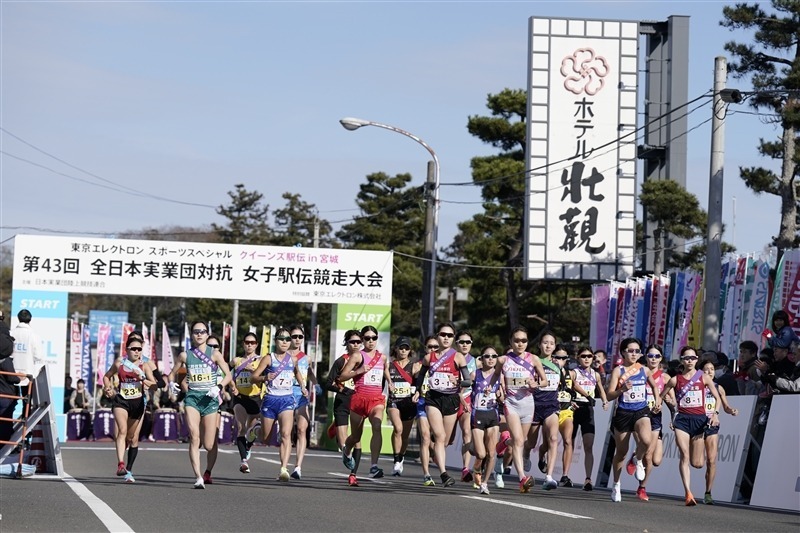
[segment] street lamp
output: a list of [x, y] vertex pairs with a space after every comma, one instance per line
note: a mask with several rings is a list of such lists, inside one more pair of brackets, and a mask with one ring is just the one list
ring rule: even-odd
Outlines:
[[365, 126], [374, 126], [398, 133], [410, 138], [420, 144], [430, 153], [432, 160], [428, 164], [426, 187], [426, 194], [427, 202], [424, 247], [423, 307], [422, 312], [422, 338], [434, 333], [435, 298], [436, 278], [436, 253], [438, 237], [439, 180], [440, 170], [438, 158], [433, 149], [420, 138], [404, 130], [393, 126], [356, 118], [349, 117], [339, 120], [342, 126], [349, 131], [353, 131]]

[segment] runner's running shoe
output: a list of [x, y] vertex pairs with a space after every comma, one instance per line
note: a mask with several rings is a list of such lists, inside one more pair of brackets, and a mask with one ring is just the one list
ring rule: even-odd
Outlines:
[[239, 469], [241, 473], [250, 473], [250, 469], [248, 464], [247, 461], [243, 461], [241, 464]]
[[573, 483], [569, 477], [565, 475], [563, 475], [559, 482], [561, 486], [566, 487], [573, 487]]
[[587, 478], [583, 486], [583, 490], [588, 492], [593, 490], [593, 486], [590, 479]]
[[299, 467], [295, 467], [291, 474], [290, 475], [291, 478], [298, 480], [300, 480], [302, 475], [301, 469]]
[[558, 484], [552, 477], [548, 476], [547, 477], [542, 486], [543, 491], [544, 490], [552, 490], [557, 488]]
[[642, 460], [634, 459], [635, 465], [635, 478], [639, 481], [643, 481], [645, 477], [645, 468]]
[[205, 485], [202, 477], [199, 477], [194, 484], [194, 489], [205, 489]]
[[531, 476], [525, 476], [520, 480], [519, 487], [520, 493], [528, 493], [533, 485], [534, 483], [534, 478]]
[[395, 462], [393, 466], [393, 470], [392, 475], [395, 476], [401, 476], [403, 472], [403, 463], [401, 462]]
[[537, 464], [537, 465], [539, 469], [542, 473], [546, 473], [547, 471], [547, 461], [546, 457], [542, 457], [544, 458], [540, 458]]
[[685, 505], [688, 506], [696, 506], [697, 504], [696, 500], [695, 499], [692, 494], [693, 493], [688, 493], [686, 496], [685, 501]]
[[455, 484], [455, 480], [447, 473], [445, 472], [440, 475], [444, 487], [449, 487]]
[[427, 487], [428, 486], [435, 486], [435, 482], [430, 475], [425, 475], [424, 478], [423, 485]]
[[473, 477], [471, 472], [470, 472], [468, 468], [463, 468], [461, 474], [461, 481], [467, 483], [471, 481], [472, 481]]
[[118, 464], [118, 468], [116, 474], [118, 476], [124, 476], [127, 474], [127, 470], [124, 462], [119, 462]]
[[352, 471], [355, 467], [355, 460], [352, 456], [348, 456], [345, 451], [345, 449], [342, 449], [342, 461], [344, 465], [347, 469]]
[[480, 494], [490, 494], [490, 492], [486, 483], [482, 483], [481, 485], [480, 483], [480, 488], [479, 490]]
[[496, 452], [498, 456], [503, 455], [507, 449], [508, 445], [507, 441], [511, 438], [510, 431], [505, 431], [501, 433], [499, 442], [496, 446]]
[[525, 472], [526, 473], [530, 471], [532, 467], [532, 462], [529, 456], [528, 456], [524, 458], [523, 463], [523, 468]]
[[614, 502], [620, 502], [622, 501], [621, 494], [621, 490], [619, 484], [615, 484], [612, 488], [611, 495], [611, 500]]
[[495, 487], [499, 489], [503, 489], [504, 488], [504, 484], [503, 475], [500, 473], [495, 472], [495, 477], [494, 475], [495, 483]]
[[370, 468], [369, 475], [372, 478], [380, 478], [384, 477], [384, 473], [382, 469], [376, 465], [374, 465]]
[[352, 487], [357, 487], [359, 486], [357, 478], [355, 474], [351, 473], [348, 478], [348, 485]]
[[649, 501], [649, 498], [644, 487], [639, 487], [636, 492], [637, 498], [643, 501]]
[[206, 470], [203, 475], [203, 478], [204, 484], [213, 484], [213, 481], [211, 476], [211, 472], [208, 470]]
[[633, 475], [636, 469], [635, 460], [635, 454], [631, 456], [629, 460], [626, 464], [626, 471], [629, 475]]
[[281, 467], [279, 475], [278, 480], [284, 482], [288, 482], [290, 478], [290, 475], [287, 468], [283, 467]]
[[131, 472], [127, 472], [124, 478], [124, 482], [127, 483], [133, 483], [136, 481], [135, 480]]
[[709, 505], [714, 505], [714, 501], [710, 492], [706, 492], [704, 496], [704, 504]]

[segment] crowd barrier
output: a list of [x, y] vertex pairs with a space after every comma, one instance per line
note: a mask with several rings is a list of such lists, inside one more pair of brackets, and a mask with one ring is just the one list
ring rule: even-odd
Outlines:
[[800, 512], [800, 442], [800, 394], [778, 395], [773, 397], [757, 470], [750, 505], [791, 511]]
[[[108, 441], [114, 439], [115, 429], [115, 421], [112, 409], [103, 408], [97, 409], [93, 418], [90, 411], [82, 410], [72, 410], [67, 415], [67, 441], [84, 440]], [[153, 413], [151, 435], [140, 434], [140, 440], [144, 440], [149, 437], [158, 442], [175, 442], [188, 439], [189, 434], [184, 415], [173, 409], [158, 409]], [[229, 444], [234, 442], [236, 434], [236, 424], [234, 415], [223, 411], [218, 436], [218, 443]]]
[[[750, 443], [750, 429], [755, 409], [757, 396], [729, 396], [728, 403], [739, 412], [738, 416], [732, 416], [721, 411], [716, 478], [712, 494], [716, 501], [732, 503], [739, 499], [739, 489]], [[685, 494], [679, 472], [680, 455], [675, 441], [674, 432], [670, 427], [670, 415], [665, 406], [663, 416], [662, 442], [663, 448], [663, 458], [659, 467], [653, 469], [646, 486], [648, 494], [665, 495], [683, 498]], [[705, 491], [705, 466], [700, 469], [690, 468], [692, 494], [702, 496]], [[638, 487], [638, 482], [623, 470], [621, 478], [621, 486], [623, 490], [635, 491]], [[635, 448], [631, 438], [630, 452]]]

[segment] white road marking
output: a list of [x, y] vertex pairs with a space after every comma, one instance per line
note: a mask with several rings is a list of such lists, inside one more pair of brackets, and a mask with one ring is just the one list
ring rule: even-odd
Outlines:
[[[387, 481], [382, 481], [367, 477], [363, 478], [358, 478], [359, 482], [365, 480], [375, 483], [380, 484], [390, 485], [394, 483]], [[349, 474], [340, 473], [334, 472], [328, 472], [329, 475], [346, 478], [349, 477]]]
[[[62, 443], [62, 449], [89, 451], [115, 450], [116, 448], [112, 446], [64, 446]], [[149, 452], [155, 451], [184, 452], [188, 452], [188, 444], [187, 447], [179, 448], [166, 448], [158, 447], [140, 446], [140, 450], [145, 450]], [[341, 458], [341, 454], [323, 453], [313, 453], [306, 452], [305, 457], [337, 458]], [[257, 449], [252, 450], [253, 455], [279, 455], [278, 451], [264, 451]], [[229, 450], [221, 448], [218, 450], [222, 453], [238, 453], [238, 450]]]
[[270, 463], [279, 465], [282, 463], [278, 460], [276, 460], [260, 457], [251, 457], [252, 460], [253, 458], [258, 460]]
[[534, 511], [546, 513], [569, 518], [582, 519], [594, 519], [591, 517], [569, 513], [523, 504], [483, 497], [462, 495], [460, 497], [489, 503], [493, 503], [515, 507]]
[[132, 532], [135, 531], [104, 502], [96, 496], [87, 488], [81, 483], [71, 476], [65, 473], [63, 480], [92, 511], [101, 521], [110, 532]]

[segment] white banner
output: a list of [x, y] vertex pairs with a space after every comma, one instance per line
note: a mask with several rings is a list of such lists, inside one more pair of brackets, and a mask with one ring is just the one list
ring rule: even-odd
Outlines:
[[107, 294], [303, 302], [391, 305], [393, 252], [358, 250], [242, 245], [183, 242], [16, 235], [14, 249], [14, 289]]
[[800, 512], [800, 454], [797, 449], [800, 441], [800, 395], [775, 395], [772, 400], [765, 436], [762, 446], [750, 505]]
[[[731, 416], [722, 412], [718, 446], [717, 473], [712, 493], [715, 500], [722, 502], [733, 502], [737, 500], [739, 486], [749, 445], [749, 430], [755, 406], [756, 396], [729, 396], [728, 403], [739, 411], [738, 416]], [[661, 494], [684, 498], [684, 491], [679, 471], [680, 455], [669, 422], [669, 411], [665, 409], [663, 416], [663, 460], [659, 467], [653, 469], [646, 487], [648, 494]], [[700, 501], [705, 491], [705, 467], [701, 469], [690, 468], [692, 494]], [[623, 469], [621, 480], [622, 490], [635, 491], [638, 487], [638, 482]], [[633, 439], [631, 439], [630, 452], [634, 449]]]

